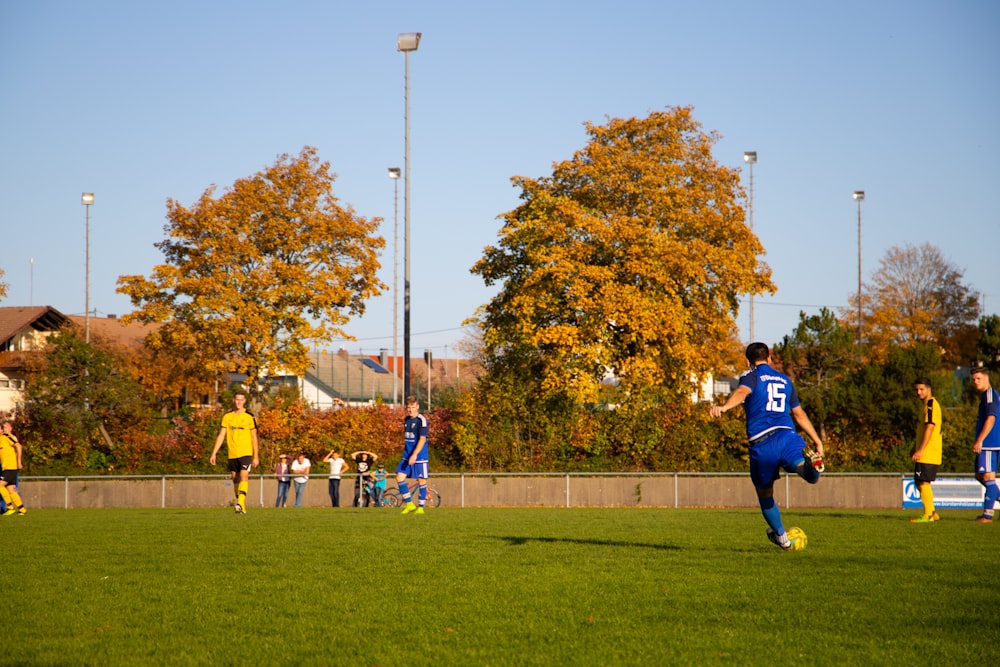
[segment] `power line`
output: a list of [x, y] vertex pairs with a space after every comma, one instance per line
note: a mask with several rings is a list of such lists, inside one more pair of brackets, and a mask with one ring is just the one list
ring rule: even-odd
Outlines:
[[755, 305], [783, 306], [781, 307], [813, 308], [822, 308], [835, 309], [846, 308], [846, 306], [840, 305], [832, 306], [828, 304], [801, 304], [777, 302], [764, 302], [757, 300]]
[[[391, 340], [392, 336], [378, 336], [358, 338], [351, 340], [344, 338], [333, 339], [334, 342], [340, 341], [344, 341], [348, 343], [356, 343], [364, 341], [368, 341]], [[467, 327], [462, 326], [457, 327], [413, 333], [414, 336], [428, 335], [458, 331], [464, 331]]]

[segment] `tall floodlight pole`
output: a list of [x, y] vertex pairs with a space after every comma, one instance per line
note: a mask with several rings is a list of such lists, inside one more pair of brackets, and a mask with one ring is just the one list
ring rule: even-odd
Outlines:
[[410, 396], [410, 332], [411, 328], [410, 295], [410, 243], [411, 239], [410, 226], [410, 179], [409, 84], [409, 53], [417, 50], [422, 33], [400, 33], [397, 39], [397, 47], [398, 51], [404, 52], [405, 66], [405, 148], [404, 165], [405, 171], [404, 192], [404, 331], [404, 396]]
[[398, 184], [401, 173], [400, 168], [396, 167], [388, 168], [389, 177], [393, 180], [394, 186], [394, 235], [393, 284], [393, 343], [392, 347], [393, 361], [392, 367], [393, 373], [393, 403], [399, 405], [398, 342], [398, 312], [399, 308], [398, 297], [398, 249], [399, 245], [398, 238]]
[[[757, 161], [757, 155], [756, 151], [748, 151], [744, 153], [744, 160], [749, 166], [749, 200], [748, 221], [749, 227], [752, 233], [754, 226], [754, 208], [753, 204], [754, 198], [753, 166]], [[749, 342], [755, 342], [754, 325], [754, 295], [751, 291], [749, 298]], [[756, 261], [755, 263], [754, 270], [756, 269]]]
[[81, 202], [85, 207], [86, 224], [85, 231], [85, 241], [86, 245], [85, 250], [85, 340], [89, 345], [90, 339], [90, 302], [89, 298], [90, 284], [90, 253], [89, 230], [89, 208], [94, 202], [94, 194], [90, 192], [83, 192], [81, 198]]
[[862, 282], [861, 225], [861, 204], [865, 197], [865, 193], [862, 189], [853, 193], [853, 199], [857, 201], [857, 228], [858, 250], [858, 277], [857, 304], [858, 316], [857, 343], [860, 349], [862, 338]]

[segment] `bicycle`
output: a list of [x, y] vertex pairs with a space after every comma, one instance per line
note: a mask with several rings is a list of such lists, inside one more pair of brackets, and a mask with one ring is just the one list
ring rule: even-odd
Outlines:
[[[385, 490], [382, 500], [382, 506], [394, 508], [402, 507], [404, 503], [402, 496], [398, 488], [389, 488]], [[436, 508], [440, 506], [441, 502], [441, 495], [437, 490], [428, 485], [426, 497], [426, 508]], [[418, 503], [418, 484], [414, 481], [410, 486], [413, 503]]]
[[[365, 495], [371, 498], [372, 506], [393, 508], [402, 507], [403, 503], [402, 496], [397, 488], [392, 488], [383, 490], [381, 497], [377, 502], [374, 494], [375, 481], [370, 481], [365, 484]], [[436, 504], [430, 505], [436, 507], [440, 504], [439, 494], [428, 487], [428, 499], [435, 499]], [[355, 502], [358, 502], [356, 497]]]

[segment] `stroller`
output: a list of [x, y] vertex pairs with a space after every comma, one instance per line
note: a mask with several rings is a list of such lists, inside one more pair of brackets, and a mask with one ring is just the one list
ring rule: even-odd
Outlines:
[[[369, 477], [364, 482], [363, 486], [364, 502], [364, 506], [369, 506], [369, 501], [375, 507], [387, 506], [384, 496], [384, 489], [378, 486], [373, 478]], [[361, 498], [356, 498], [356, 506], [362, 506], [361, 502]]]
[[367, 476], [363, 478], [360, 475], [355, 485], [355, 490], [354, 507], [370, 507], [368, 506], [380, 507], [386, 504], [384, 497], [384, 489], [378, 486], [373, 476]]

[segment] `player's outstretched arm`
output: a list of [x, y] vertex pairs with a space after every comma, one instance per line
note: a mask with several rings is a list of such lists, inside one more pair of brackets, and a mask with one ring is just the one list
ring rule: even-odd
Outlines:
[[824, 454], [824, 449], [823, 444], [808, 416], [801, 406], [797, 406], [791, 410], [792, 416], [797, 424], [807, 435], [814, 442], [817, 453], [821, 456]]
[[714, 405], [710, 407], [710, 415], [717, 418], [729, 410], [743, 403], [744, 399], [752, 392], [749, 388], [741, 384], [728, 398], [722, 405]]

